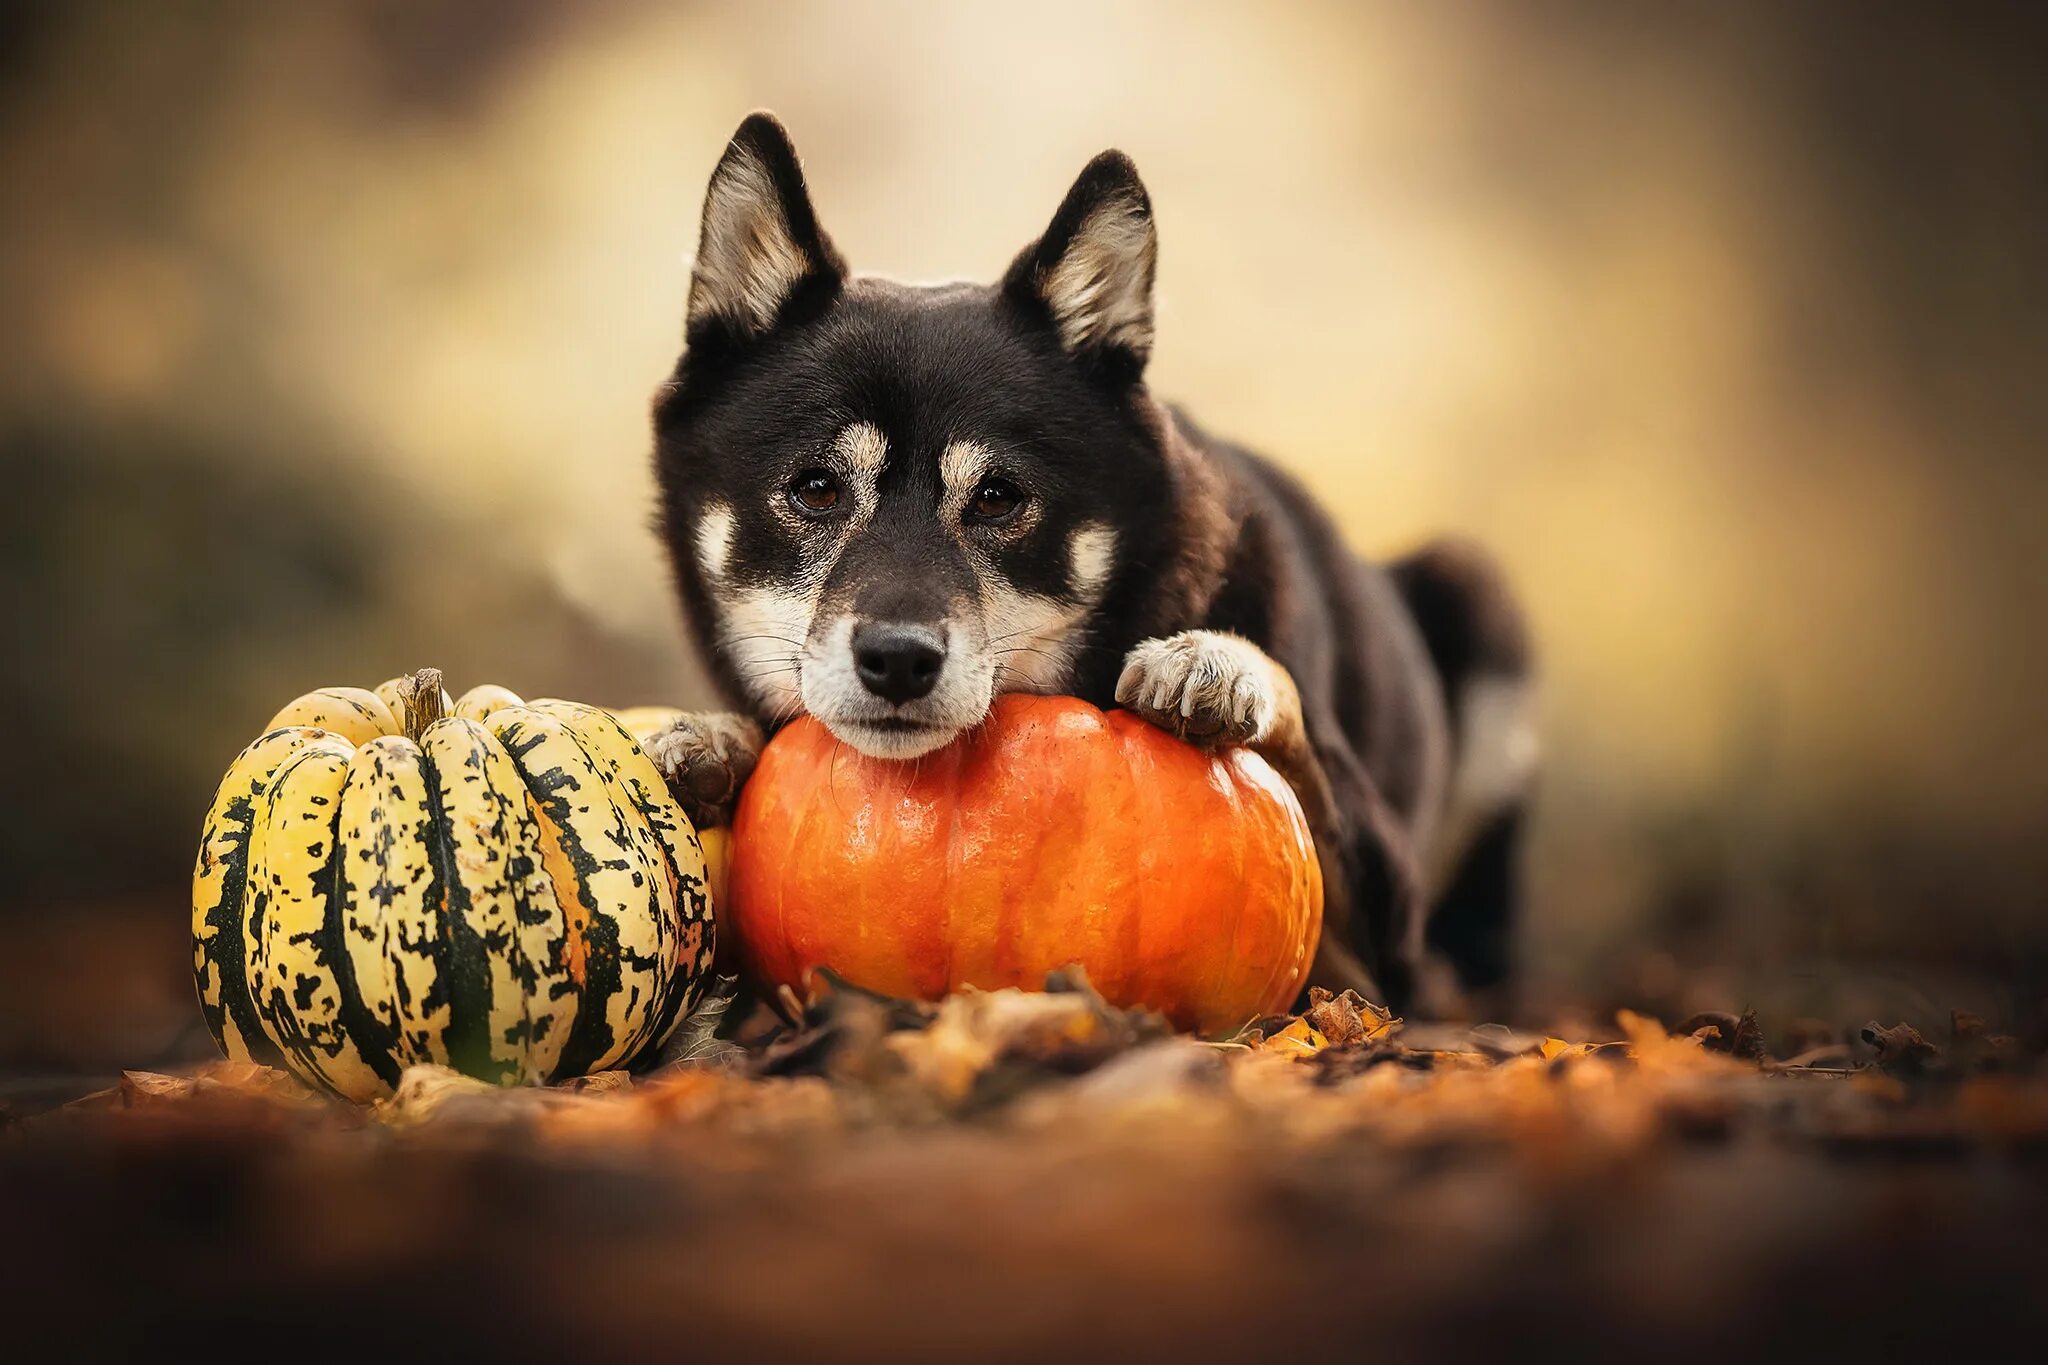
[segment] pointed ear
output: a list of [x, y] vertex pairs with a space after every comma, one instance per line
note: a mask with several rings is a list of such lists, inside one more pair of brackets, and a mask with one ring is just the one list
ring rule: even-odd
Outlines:
[[744, 340], [769, 332], [786, 304], [801, 292], [830, 296], [846, 279], [845, 263], [817, 223], [795, 150], [785, 129], [772, 114], [757, 111], [740, 125], [712, 176], [705, 199], [699, 248], [693, 265], [686, 326], [693, 341], [713, 332]]
[[1122, 359], [1141, 373], [1151, 348], [1153, 333], [1153, 286], [1157, 246], [1149, 197], [1128, 156], [1108, 150], [1092, 160], [1077, 179], [1043, 236], [1019, 255], [1005, 279], [1005, 290], [1013, 299], [1045, 309], [1068, 352], [1081, 358]]

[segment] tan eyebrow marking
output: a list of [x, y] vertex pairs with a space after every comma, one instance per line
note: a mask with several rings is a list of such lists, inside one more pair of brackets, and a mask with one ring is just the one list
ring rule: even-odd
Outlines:
[[994, 463], [994, 455], [987, 447], [973, 440], [950, 441], [940, 456], [940, 471], [942, 480], [948, 492], [968, 490], [975, 486]]
[[888, 445], [886, 437], [874, 424], [864, 421], [855, 423], [842, 430], [834, 443], [834, 451], [854, 471], [872, 478], [879, 475], [887, 461]]

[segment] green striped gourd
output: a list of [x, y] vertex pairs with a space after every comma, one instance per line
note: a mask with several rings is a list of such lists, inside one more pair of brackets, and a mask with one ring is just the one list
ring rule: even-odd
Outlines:
[[451, 702], [433, 669], [376, 689], [326, 688], [290, 703], [228, 769], [206, 820], [194, 881], [194, 967], [204, 1015], [225, 1055], [281, 1067], [352, 1101], [388, 1095], [405, 1066], [433, 1062], [500, 1084], [538, 1083], [625, 1065], [660, 1044], [695, 1001], [712, 963], [714, 924], [702, 845], [649, 758], [612, 713], [573, 702], [523, 701], [501, 687], [480, 687]]

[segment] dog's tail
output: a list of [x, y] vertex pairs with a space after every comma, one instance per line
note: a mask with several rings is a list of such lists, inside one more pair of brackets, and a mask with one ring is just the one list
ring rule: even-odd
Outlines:
[[1429, 926], [1430, 940], [1454, 960], [1466, 987], [1490, 986], [1508, 974], [1522, 819], [1538, 766], [1534, 655], [1527, 622], [1496, 563], [1481, 548], [1464, 540], [1441, 540], [1389, 566], [1391, 574], [1421, 634], [1441, 684], [1452, 731], [1453, 765], [1442, 814], [1427, 860], [1427, 878], [1439, 901]]
[[1470, 687], [1487, 684], [1522, 685], [1533, 680], [1533, 651], [1526, 620], [1495, 560], [1472, 541], [1448, 538], [1433, 542], [1391, 565], [1389, 570], [1417, 625], [1445, 689], [1453, 726], [1462, 742], [1467, 726], [1479, 718], [1469, 715]]

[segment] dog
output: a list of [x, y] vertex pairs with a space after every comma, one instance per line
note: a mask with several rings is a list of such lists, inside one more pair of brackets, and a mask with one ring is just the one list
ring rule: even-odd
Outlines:
[[1299, 796], [1323, 868], [1326, 924], [1310, 982], [1440, 1014], [1510, 982], [1522, 834], [1535, 765], [1529, 632], [1498, 571], [1475, 547], [1447, 540], [1386, 566], [1360, 561], [1298, 481], [1155, 399], [1143, 380], [1154, 331], [1155, 224], [1150, 199], [1130, 159], [1110, 150], [1086, 165], [1045, 229], [994, 284], [911, 285], [853, 274], [818, 220], [792, 140], [774, 116], [757, 112], [738, 128], [709, 182], [688, 294], [684, 353], [653, 400], [658, 516], [687, 622], [732, 712], [686, 715], [649, 747], [693, 820], [724, 823], [767, 732], [805, 712], [864, 755], [912, 760], [975, 727], [1001, 692], [1059, 693], [1126, 708], [1197, 746], [1247, 745], [1267, 758]]

